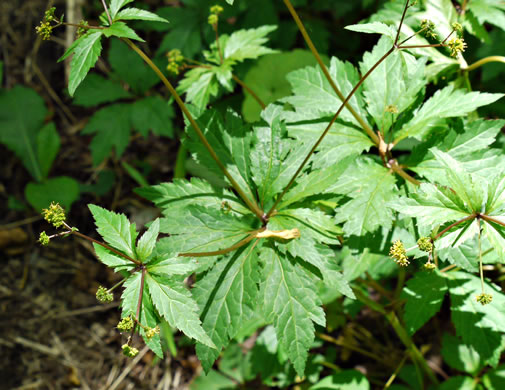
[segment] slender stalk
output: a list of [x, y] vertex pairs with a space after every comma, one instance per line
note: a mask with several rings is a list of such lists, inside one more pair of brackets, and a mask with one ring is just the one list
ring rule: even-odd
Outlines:
[[472, 214], [468, 216], [457, 221], [453, 223], [436, 235], [433, 239], [433, 241], [435, 241], [452, 228], [468, 220], [470, 220], [476, 218], [477, 216], [476, 214]]
[[237, 75], [232, 74], [232, 78], [255, 99], [262, 109], [265, 109], [266, 107], [265, 103], [263, 102], [255, 92], [240, 79], [236, 76]]
[[262, 211], [258, 206], [254, 199], [250, 199], [245, 193], [226, 168], [217, 155], [184, 103], [173, 86], [172, 85], [161, 71], [143, 51], [128, 38], [122, 38], [122, 40], [144, 60], [158, 76], [174, 98], [175, 100], [197, 134], [200, 140], [231, 184], [237, 193], [242, 199], [253, 213], [257, 215], [259, 219], [263, 220], [264, 213]]
[[411, 0], [406, 0], [406, 3], [404, 7], [400, 22], [395, 39], [394, 44], [394, 46], [398, 46], [397, 45], [400, 35], [401, 28], [403, 24], [406, 14], [407, 10], [409, 7], [409, 1]]
[[302, 170], [314, 152], [320, 144], [338, 117], [345, 106], [354, 94], [373, 71], [395, 50], [394, 45], [390, 50], [385, 53], [366, 73], [355, 86], [353, 89], [344, 100], [324, 131], [319, 138], [307, 155], [297, 170], [292, 177], [290, 181], [278, 198], [267, 214], [267, 219], [271, 215], [283, 197], [287, 192], [295, 180], [298, 175]]
[[107, 6], [105, 0], [101, 0], [108, 19], [110, 25], [112, 25], [112, 19], [111, 17]]
[[224, 60], [223, 57], [220, 45], [219, 38], [218, 27], [218, 23], [216, 23], [212, 26], [215, 32], [216, 41], [216, 45], [218, 50], [219, 55], [221, 64], [222, 64]]
[[139, 295], [138, 301], [137, 303], [136, 316], [140, 323], [140, 317], [142, 302], [144, 288], [145, 280], [145, 276], [147, 271], [145, 267], [143, 267], [142, 270], [141, 275], [141, 279]]
[[493, 62], [498, 62], [505, 63], [505, 57], [503, 56], [489, 56], [477, 61], [463, 70], [464, 70], [468, 72], [476, 69], [485, 64]]
[[505, 227], [505, 223], [498, 220], [492, 217], [482, 214], [480, 214], [480, 217], [486, 221], [489, 222], [495, 223]]
[[438, 44], [418, 45], [411, 45], [403, 46], [399, 46], [398, 49], [410, 49], [421, 48], [436, 47], [440, 47], [445, 46], [444, 44], [440, 43]]
[[457, 265], [453, 264], [450, 265], [440, 270], [440, 272], [444, 273], [449, 271], [457, 267]]
[[398, 164], [396, 160], [393, 160], [390, 164], [391, 169], [400, 176], [406, 180], [417, 186], [419, 186], [421, 183], [417, 180], [404, 171]]
[[316, 333], [316, 336], [323, 340], [339, 346], [359, 353], [363, 355], [371, 358], [377, 361], [377, 362], [384, 363], [384, 358], [360, 348], [330, 336], [323, 333]]
[[386, 390], [389, 388], [396, 378], [396, 377], [404, 365], [406, 361], [408, 355], [405, 355], [402, 359], [400, 363], [393, 374], [390, 377], [384, 387], [384, 390]]
[[116, 254], [121, 257], [130, 261], [138, 266], [142, 266], [142, 263], [138, 260], [134, 259], [127, 255], [115, 249], [104, 243], [94, 239], [77, 231], [73, 231], [71, 227], [65, 223], [65, 225], [69, 230], [68, 234], [72, 234], [87, 240], [103, 247]]
[[479, 232], [478, 239], [479, 259], [480, 280], [481, 282], [481, 292], [484, 293], [484, 281], [483, 268], [482, 255], [481, 236], [481, 231], [480, 218], [478, 218], [478, 226]]
[[[342, 102], [346, 99], [335, 83], [312, 41], [303, 24], [299, 16], [289, 0], [283, 0], [286, 6], [290, 12], [302, 35], [307, 45], [311, 51], [319, 65], [323, 73], [334, 91]], [[350, 104], [346, 103], [345, 106], [353, 116], [359, 123], [374, 143], [377, 145], [379, 144], [379, 139], [373, 130], [365, 121], [354, 109]]]

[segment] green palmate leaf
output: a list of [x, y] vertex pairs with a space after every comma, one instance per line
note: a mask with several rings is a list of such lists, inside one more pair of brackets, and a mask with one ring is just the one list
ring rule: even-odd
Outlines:
[[459, 220], [468, 216], [472, 213], [465, 208], [461, 200], [449, 189], [431, 184], [427, 183], [422, 183], [417, 193], [410, 194], [409, 198], [403, 197], [388, 203], [389, 206], [407, 216], [413, 217], [417, 218], [418, 224], [427, 227], [431, 230], [438, 225]]
[[201, 268], [201, 264], [197, 260], [184, 257], [177, 257], [177, 253], [169, 253], [169, 249], [167, 245], [161, 245], [160, 250], [162, 253], [148, 263], [147, 268], [149, 273], [162, 276], [181, 275], [188, 275]]
[[276, 51], [263, 46], [268, 40], [266, 37], [269, 33], [277, 29], [277, 26], [266, 26], [245, 30], [240, 30], [233, 33], [229, 36], [223, 35], [220, 38], [221, 49], [222, 49], [224, 59], [233, 62], [231, 63], [241, 62], [247, 59], [254, 59], [266, 54], [274, 53]]
[[90, 145], [93, 163], [95, 166], [101, 163], [104, 159], [108, 157], [114, 147], [116, 154], [116, 158], [122, 155], [129, 143], [130, 129], [130, 106], [126, 104], [114, 104], [103, 108], [97, 111], [92, 117], [81, 133], [88, 134], [96, 133]]
[[71, 66], [68, 89], [71, 97], [79, 85], [84, 79], [90, 70], [95, 64], [101, 52], [102, 46], [101, 44], [102, 30], [97, 31], [92, 31], [85, 35], [82, 40], [77, 40], [76, 46], [72, 48], [74, 54], [71, 62]]
[[129, 27], [123, 22], [114, 22], [111, 26], [103, 30], [102, 31], [105, 36], [108, 37], [114, 36], [120, 38], [127, 38], [144, 42], [146, 42], [136, 34], [134, 30]]
[[[226, 168], [250, 199], [254, 199], [253, 185], [250, 170], [250, 147], [252, 136], [251, 132], [238, 115], [228, 110], [224, 119], [221, 116], [217, 111], [211, 110], [207, 110], [203, 115], [198, 118], [197, 122], [202, 129], [207, 139]], [[197, 161], [221, 177], [225, 177], [220, 168], [200, 141], [195, 132], [190, 126], [186, 130], [188, 137], [187, 143], [188, 149], [194, 153]]]
[[25, 197], [32, 207], [39, 211], [47, 207], [53, 202], [57, 202], [66, 209], [70, 209], [71, 205], [79, 198], [80, 191], [78, 182], [72, 178], [63, 176], [47, 179], [39, 183], [29, 182], [25, 188]]
[[60, 138], [53, 121], [45, 126], [38, 132], [36, 141], [37, 145], [37, 155], [41, 171], [43, 178], [47, 178], [53, 162], [57, 155], [60, 148]]
[[310, 196], [325, 192], [327, 188], [334, 184], [337, 179], [349, 166], [351, 159], [346, 159], [325, 169], [315, 170], [299, 179], [296, 185], [289, 191], [285, 195], [282, 202], [279, 204], [278, 209], [280, 210], [290, 205]]
[[456, 337], [445, 332], [442, 339], [442, 348], [441, 352], [445, 362], [451, 367], [459, 371], [466, 372], [475, 375], [482, 367], [482, 361], [479, 355], [473, 347], [464, 344]]
[[178, 281], [146, 274], [146, 282], [153, 302], [158, 311], [168, 322], [172, 326], [180, 330], [186, 335], [211, 348], [215, 348], [214, 344], [202, 327], [198, 314], [198, 308], [189, 291]]
[[[357, 155], [374, 145], [364, 132], [352, 126], [351, 127], [338, 121], [332, 125], [329, 131], [318, 148], [318, 153], [312, 157], [312, 168], [324, 168], [336, 164], [349, 155]], [[297, 117], [302, 116], [286, 113], [285, 116], [287, 121], [286, 125], [289, 135], [305, 143], [311, 147], [317, 138], [321, 135], [327, 126], [328, 120], [320, 121], [322, 120], [307, 122], [297, 121]]]
[[152, 96], [137, 100], [134, 104], [130, 106], [131, 112], [131, 120], [133, 128], [145, 137], [147, 137], [150, 130], [155, 134], [169, 137], [173, 137], [173, 131], [172, 120], [174, 113], [172, 106], [160, 97], [156, 96]]
[[[135, 192], [141, 196], [155, 203], [156, 206], [161, 209], [184, 208], [190, 205], [197, 205], [218, 210], [223, 207], [223, 202], [226, 202], [232, 209], [237, 211], [242, 214], [249, 212], [237, 199], [234, 194], [227, 190], [219, 188], [215, 188], [207, 182], [201, 179], [192, 177], [189, 181], [184, 179], [176, 179], [171, 183], [166, 183], [144, 188], [136, 189]], [[170, 214], [169, 210], [166, 212]]]
[[501, 353], [505, 347], [503, 335], [505, 331], [505, 296], [495, 287], [486, 283], [485, 288], [485, 292], [493, 294], [493, 301], [490, 305], [483, 306], [474, 299], [481, 292], [480, 279], [472, 275], [461, 272], [454, 272], [449, 274], [449, 288], [451, 299], [451, 304], [452, 320], [456, 329], [456, 334], [462, 339], [464, 343], [474, 348], [477, 352], [483, 361], [486, 361], [493, 366], [497, 365]]
[[[263, 102], [267, 105], [279, 99], [290, 95], [292, 90], [286, 76], [289, 72], [308, 66], [313, 66], [317, 64], [311, 52], [307, 50], [296, 49], [290, 52], [278, 53], [266, 55], [258, 60], [250, 69], [244, 77], [244, 84], [254, 86], [254, 91]], [[253, 122], [259, 120], [262, 109], [258, 103], [248, 92], [244, 91], [245, 97], [242, 106], [242, 113], [246, 122]]]
[[151, 12], [145, 10], [134, 8], [128, 8], [121, 11], [115, 16], [115, 20], [138, 20], [155, 21], [160, 22], [169, 23], [169, 21]]
[[493, 390], [499, 390], [505, 386], [505, 365], [501, 365], [493, 370], [488, 371], [483, 377], [483, 383], [486, 389]]
[[217, 79], [215, 77], [215, 72], [210, 68], [195, 68], [185, 73], [185, 77], [179, 84], [177, 88], [178, 92], [182, 93], [186, 92], [186, 101], [191, 103], [200, 108], [206, 107], [211, 97], [216, 97], [219, 92], [219, 87]]
[[[110, 40], [110, 45], [108, 55], [108, 59], [114, 74], [126, 83], [137, 93], [142, 94], [161, 81], [148, 65], [132, 50], [125, 44], [119, 40]], [[154, 59], [154, 61], [160, 68], [164, 67], [165, 62], [164, 59]]]
[[87, 107], [97, 106], [104, 103], [113, 102], [120, 99], [131, 97], [130, 93], [124, 90], [120, 83], [107, 79], [95, 73], [90, 73], [77, 89], [74, 95], [73, 105], [74, 104]]
[[[122, 318], [129, 316], [136, 316], [141, 286], [141, 272], [136, 272], [125, 281], [124, 286], [125, 288], [121, 297]], [[156, 327], [161, 322], [157, 314], [150, 296], [149, 286], [145, 284], [142, 297], [139, 320], [144, 326], [152, 328]], [[139, 327], [139, 331], [143, 338], [146, 344], [158, 357], [163, 358], [163, 353], [159, 334], [154, 335], [151, 339], [147, 338], [145, 334], [145, 330], [141, 327]]]
[[437, 273], [417, 273], [414, 277], [408, 281], [402, 293], [402, 298], [406, 299], [405, 312], [404, 318], [407, 331], [412, 335], [419, 329], [432, 317], [439, 311], [448, 288], [446, 279]]
[[[38, 149], [36, 145], [39, 131], [43, 125], [47, 110], [45, 106], [44, 101], [37, 93], [30, 89], [18, 86], [9, 91], [0, 91], [0, 126], [2, 130], [0, 132], [0, 142], [4, 144], [20, 158], [26, 168], [35, 180], [39, 181], [43, 179], [43, 175], [37, 154]], [[26, 107], [30, 107], [30, 115], [26, 115]]]
[[[342, 102], [336, 94], [319, 67], [309, 67], [289, 73], [287, 78], [291, 85], [294, 95], [280, 100], [294, 106], [295, 110], [303, 116], [300, 120], [318, 119], [322, 116], [333, 116], [340, 106]], [[348, 95], [360, 79], [357, 69], [351, 64], [347, 62], [342, 62], [333, 56], [330, 63], [329, 72], [333, 80], [344, 96]], [[362, 87], [360, 87], [350, 100], [349, 105], [366, 121], [366, 114], [362, 94]], [[344, 109], [340, 116], [341, 119], [359, 126], [360, 124], [348, 110]]]
[[113, 252], [95, 243], [93, 245], [97, 256], [100, 261], [104, 264], [115, 269], [116, 272], [122, 270], [132, 271], [136, 266], [135, 264], [128, 260], [123, 257], [119, 256]]
[[[505, 227], [496, 223], [489, 222], [485, 222], [483, 228], [483, 232], [488, 239], [491, 244], [500, 258], [501, 262], [505, 262]], [[505, 224], [505, 215], [500, 217], [493, 217]]]
[[387, 228], [391, 226], [393, 213], [389, 206], [386, 203], [395, 199], [397, 195], [396, 182], [395, 178], [388, 169], [367, 158], [360, 158], [352, 165], [340, 175], [333, 185], [327, 188], [326, 193], [334, 193], [346, 195], [352, 199], [337, 209], [336, 222], [344, 222], [344, 231], [346, 235], [361, 235], [367, 232], [373, 232], [382, 226]]
[[209, 370], [222, 349], [228, 344], [230, 338], [234, 337], [240, 329], [243, 323], [252, 317], [256, 309], [259, 277], [258, 270], [258, 256], [255, 247], [257, 242], [252, 242], [246, 246], [220, 260], [206, 275], [195, 284], [193, 295], [199, 306], [204, 329], [218, 349], [213, 349], [201, 344], [197, 344], [197, 354], [205, 370]]
[[468, 8], [473, 14], [477, 19], [479, 23], [483, 24], [487, 22], [496, 26], [497, 26], [503, 30], [505, 30], [505, 5], [502, 1], [498, 0], [472, 0], [471, 4], [468, 4]]
[[136, 259], [135, 244], [137, 233], [135, 228], [135, 224], [130, 224], [128, 218], [123, 214], [117, 214], [95, 205], [90, 204], [88, 206], [94, 218], [97, 230], [106, 242], [116, 249], [121, 251], [131, 257]]
[[215, 251], [225, 249], [231, 246], [247, 236], [250, 231], [254, 230], [252, 227], [252, 219], [246, 218], [239, 218], [231, 214], [221, 210], [211, 209], [196, 205], [191, 205], [183, 209], [173, 209], [165, 211], [166, 217], [161, 219], [160, 231], [164, 233], [170, 233], [178, 243], [178, 251], [183, 252], [200, 252]]
[[[419, 93], [423, 90], [426, 81], [424, 76], [426, 59], [417, 60], [407, 52], [395, 51], [390, 55], [378, 66], [364, 82], [364, 95], [368, 111], [372, 116], [378, 128], [385, 134], [397, 120], [399, 116], [415, 102]], [[391, 41], [386, 37], [382, 37], [371, 53], [365, 53], [360, 67], [362, 75], [372, 68], [387, 51], [391, 49]]]
[[[469, 123], [466, 123], [464, 127], [453, 127], [448, 133], [437, 139], [437, 148], [447, 153], [453, 158], [458, 160], [467, 171], [473, 172], [471, 163], [476, 160], [481, 160], [484, 156], [480, 152], [485, 149], [494, 142], [501, 129], [505, 123], [503, 120], [488, 120], [480, 119]], [[417, 173], [426, 177], [433, 181], [437, 181], [438, 178], [445, 175], [445, 170], [437, 161], [432, 153], [428, 153], [426, 147], [421, 146], [419, 149], [415, 149], [412, 156], [413, 160], [424, 153], [424, 157], [420, 163], [415, 167], [409, 168]], [[482, 162], [479, 161], [479, 169], [477, 172], [482, 169]], [[492, 167], [495, 168], [495, 163]]]
[[504, 94], [494, 94], [475, 92], [466, 92], [462, 90], [457, 90], [451, 85], [438, 91], [428, 100], [421, 107], [414, 115], [412, 120], [405, 124], [395, 136], [396, 138], [395, 142], [398, 142], [407, 137], [412, 137], [421, 140], [438, 124], [445, 118], [462, 116], [482, 106], [490, 104], [501, 98]]
[[345, 29], [352, 31], [366, 33], [377, 33], [389, 37], [390, 39], [388, 42], [390, 46], [393, 42], [395, 38], [396, 34], [396, 29], [392, 28], [389, 26], [381, 22], [373, 22], [371, 23], [367, 23], [350, 25], [345, 27]]
[[261, 304], [266, 320], [273, 323], [281, 347], [287, 354], [299, 376], [303, 376], [309, 349], [314, 339], [315, 328], [313, 322], [321, 326], [325, 326], [325, 316], [317, 296], [314, 291], [312, 282], [304, 269], [291, 258], [280, 254], [272, 248], [263, 248], [261, 258], [264, 263], [264, 278], [261, 288]]
[[153, 251], [158, 237], [160, 225], [160, 220], [156, 218], [152, 223], [149, 228], [142, 236], [138, 241], [137, 245], [137, 249], [136, 251], [138, 256], [141, 261], [146, 261]]
[[466, 208], [478, 212], [482, 210], [485, 202], [485, 194], [483, 190], [484, 181], [473, 175], [468, 174], [464, 169], [459, 162], [446, 153], [442, 152], [436, 148], [432, 148], [431, 151], [434, 154], [437, 161], [444, 169], [445, 167], [446, 176], [445, 180], [441, 183], [449, 186], [458, 196], [463, 201]]
[[133, 0], [111, 0], [109, 9], [110, 9], [111, 18], [114, 20], [115, 19], [117, 14], [121, 8], [125, 6], [127, 4], [133, 2]]

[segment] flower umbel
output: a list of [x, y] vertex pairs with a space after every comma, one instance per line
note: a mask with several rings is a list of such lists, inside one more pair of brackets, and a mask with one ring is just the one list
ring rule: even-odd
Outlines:
[[113, 294], [108, 291], [105, 287], [101, 286], [99, 286], [96, 293], [96, 298], [99, 302], [104, 303], [109, 303], [113, 301]]
[[160, 330], [159, 326], [154, 327], [156, 328], [147, 328], [145, 331], [145, 335], [147, 339], [152, 339], [155, 335], [159, 334]]
[[431, 252], [433, 248], [433, 245], [430, 238], [428, 237], [421, 237], [417, 242], [418, 247], [421, 251], [426, 252]]
[[492, 302], [492, 294], [482, 293], [476, 296], [476, 301], [482, 304], [482, 305], [486, 305]]
[[50, 241], [50, 237], [47, 235], [45, 231], [43, 231], [42, 233], [41, 231], [38, 242], [42, 245], [46, 246], [48, 245]]
[[49, 208], [43, 210], [42, 214], [43, 214], [45, 220], [50, 223], [55, 227], [60, 227], [64, 223], [66, 218], [65, 215], [64, 209], [57, 203], [52, 202]]
[[467, 47], [467, 45], [463, 38], [452, 38], [452, 39], [448, 41], [447, 46], [448, 47], [450, 51], [450, 56], [455, 57], [460, 53], [464, 52]]
[[129, 346], [128, 344], [123, 344], [122, 349], [123, 354], [128, 357], [135, 357], [139, 352], [137, 348]]
[[435, 25], [432, 21], [427, 19], [423, 19], [421, 22], [421, 28], [424, 32], [424, 35], [433, 39], [437, 39], [437, 35], [434, 31], [435, 27]]
[[127, 316], [127, 317], [122, 318], [118, 324], [117, 327], [120, 332], [126, 332], [131, 330], [134, 326], [134, 322], [131, 316]]
[[177, 49], [173, 49], [167, 53], [168, 62], [167, 69], [169, 72], [176, 76], [180, 73], [180, 68], [184, 60], [184, 56], [182, 55], [181, 51]]
[[435, 264], [431, 262], [428, 262], [424, 264], [424, 269], [427, 271], [432, 271], [436, 268]]
[[406, 251], [404, 246], [401, 240], [396, 240], [393, 244], [390, 249], [389, 255], [393, 258], [395, 262], [401, 266], [406, 266], [410, 264], [410, 263], [407, 256], [406, 255]]
[[463, 28], [461, 24], [457, 22], [455, 22], [451, 24], [451, 26], [453, 29], [458, 35], [458, 36], [462, 36], [463, 30]]

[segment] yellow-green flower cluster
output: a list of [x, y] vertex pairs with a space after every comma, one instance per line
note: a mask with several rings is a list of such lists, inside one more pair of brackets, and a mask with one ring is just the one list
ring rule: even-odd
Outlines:
[[42, 233], [41, 231], [38, 242], [42, 245], [46, 246], [48, 245], [50, 241], [50, 237], [47, 235], [45, 231], [43, 231]]
[[118, 324], [117, 327], [120, 332], [126, 332], [131, 330], [134, 326], [134, 322], [131, 316], [127, 316], [127, 317], [122, 318]]
[[184, 60], [184, 56], [182, 55], [181, 51], [177, 49], [173, 49], [167, 53], [168, 62], [167, 69], [169, 72], [176, 76], [180, 73], [180, 68]]
[[42, 213], [44, 217], [45, 220], [50, 223], [55, 227], [60, 227], [65, 222], [66, 216], [65, 218], [65, 213], [62, 207], [57, 203], [51, 203], [51, 204], [48, 209], [44, 209]]
[[457, 22], [455, 22], [451, 24], [452, 29], [461, 37], [463, 32], [463, 28], [461, 24]]
[[463, 38], [452, 38], [452, 39], [448, 41], [447, 46], [448, 47], [450, 51], [450, 55], [453, 57], [457, 57], [458, 53], [460, 53], [464, 52], [467, 46], [467, 45]]
[[137, 348], [132, 347], [127, 344], [124, 344], [122, 347], [122, 351], [125, 356], [134, 358], [139, 352]]
[[476, 296], [476, 301], [482, 304], [482, 305], [486, 305], [492, 302], [492, 294], [482, 293]]
[[437, 39], [438, 37], [436, 33], [434, 32], [435, 26], [435, 25], [432, 21], [427, 19], [423, 19], [421, 22], [421, 28], [423, 31], [425, 36], [433, 39]]
[[208, 24], [214, 26], [218, 23], [219, 19], [219, 15], [223, 12], [224, 8], [218, 5], [215, 5], [210, 8], [210, 14], [208, 18]]
[[96, 293], [96, 298], [99, 302], [104, 303], [109, 303], [113, 301], [113, 294], [106, 289], [105, 287], [101, 286], [99, 286]]
[[430, 238], [428, 237], [421, 237], [417, 242], [418, 247], [421, 251], [426, 252], [431, 252], [433, 248], [433, 245]]
[[55, 12], [56, 8], [53, 7], [45, 11], [44, 19], [40, 23], [40, 25], [35, 28], [37, 33], [37, 34], [41, 36], [43, 40], [47, 40], [51, 38], [54, 25], [51, 23], [54, 22], [59, 23], [55, 17]]
[[145, 331], [145, 335], [147, 339], [151, 339], [158, 334], [159, 334], [160, 330], [159, 326], [154, 327], [156, 328], [147, 328]]
[[89, 28], [88, 29], [89, 25], [88, 22], [85, 20], [81, 20], [79, 24], [80, 27], [77, 28], [76, 34], [78, 38], [82, 36], [88, 32]]
[[428, 262], [424, 264], [424, 269], [427, 271], [431, 271], [435, 270], [436, 267], [434, 263], [430, 262]]
[[401, 266], [406, 266], [410, 264], [410, 263], [407, 256], [406, 257], [406, 252], [405, 248], [403, 244], [400, 240], [396, 240], [393, 244], [390, 249], [389, 255], [393, 258], [395, 262]]

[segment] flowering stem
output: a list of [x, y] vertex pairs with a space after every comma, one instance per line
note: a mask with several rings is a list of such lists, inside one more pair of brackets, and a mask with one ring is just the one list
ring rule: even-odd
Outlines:
[[[299, 16], [289, 0], [283, 0], [286, 6], [290, 12], [307, 45], [311, 51], [319, 65], [323, 73], [334, 91], [342, 102], [346, 98], [336, 85], [327, 68], [321, 58], [317, 50], [305, 28]], [[348, 110], [359, 123], [374, 143], [377, 145], [379, 144], [379, 139], [373, 130], [365, 121], [354, 109], [350, 104], [346, 103], [345, 105]]]
[[232, 176], [221, 161], [191, 114], [175, 89], [162, 72], [143, 51], [128, 38], [120, 38], [145, 61], [157, 75], [169, 91], [175, 100], [197, 134], [201, 142], [208, 151], [213, 159], [230, 182], [232, 186], [248, 207], [258, 218], [262, 220], [264, 214], [254, 200], [249, 198]]
[[103, 6], [105, 11], [110, 25], [112, 25], [112, 19], [109, 12], [108, 8], [105, 2], [105, 0], [101, 0]]
[[218, 28], [218, 24], [217, 22], [211, 26], [214, 28], [216, 40], [216, 44], [218, 51], [219, 55], [221, 64], [223, 64], [224, 61], [220, 45], [219, 38]]
[[433, 241], [435, 241], [452, 228], [468, 220], [469, 220], [473, 219], [477, 217], [477, 214], [474, 213], [453, 223], [436, 235], [433, 239]]
[[489, 63], [494, 62], [498, 62], [505, 63], [505, 57], [503, 56], [489, 56], [482, 59], [463, 69], [463, 70], [468, 72], [478, 68], [483, 65]]
[[72, 234], [87, 240], [103, 247], [123, 258], [124, 258], [132, 262], [138, 266], [142, 266], [142, 263], [138, 260], [134, 259], [127, 255], [115, 249], [104, 243], [94, 239], [77, 231], [72, 229], [68, 224], [64, 223], [65, 227], [69, 229], [69, 231], [64, 233], [71, 234]]

